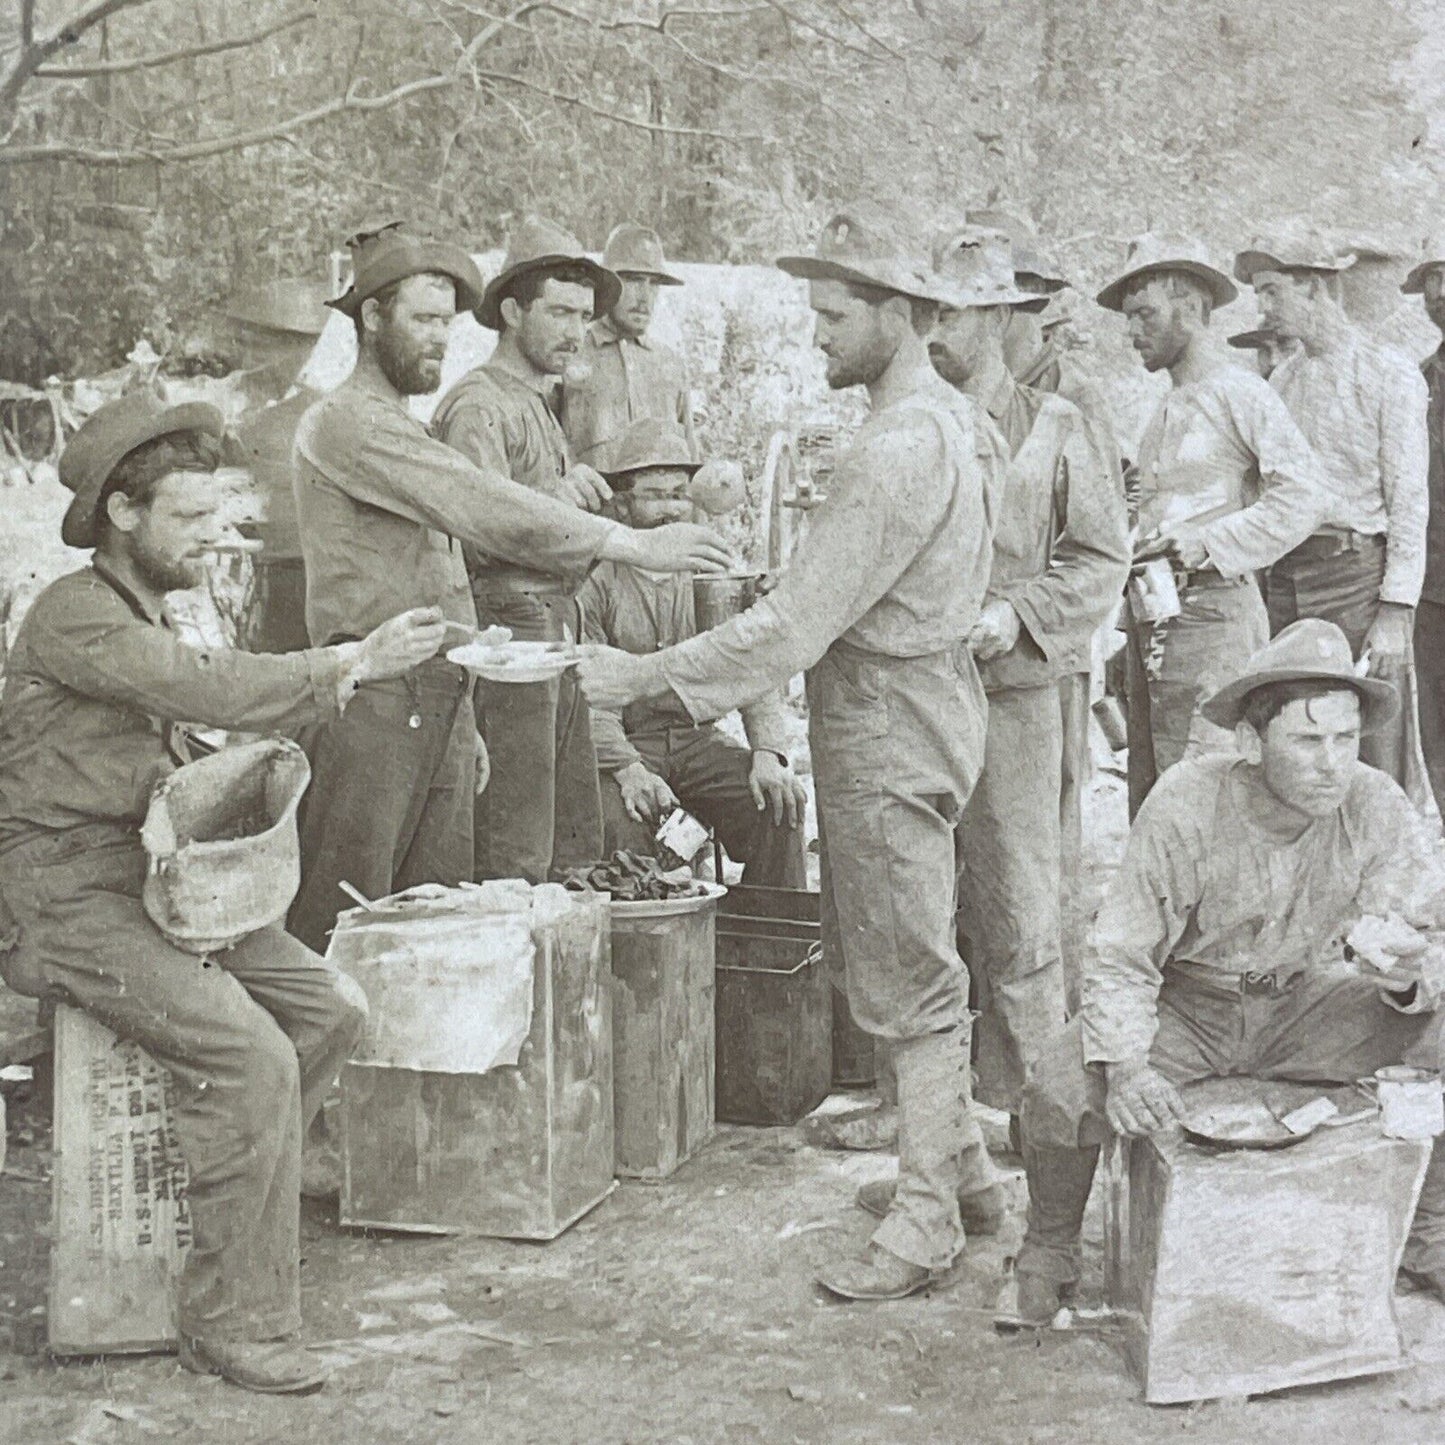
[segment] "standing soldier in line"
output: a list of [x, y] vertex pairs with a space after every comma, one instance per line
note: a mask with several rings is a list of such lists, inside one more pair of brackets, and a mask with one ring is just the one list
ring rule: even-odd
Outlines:
[[1371, 673], [1394, 684], [1403, 704], [1391, 728], [1363, 740], [1361, 757], [1388, 772], [1420, 801], [1417, 709], [1414, 704], [1412, 631], [1424, 574], [1429, 495], [1428, 388], [1418, 369], [1403, 354], [1372, 342], [1350, 321], [1339, 302], [1340, 276], [1355, 260], [1311, 239], [1300, 243], [1260, 243], [1236, 256], [1235, 276], [1255, 288], [1263, 325], [1300, 346], [1273, 371], [1270, 380], [1313, 449], [1322, 479], [1332, 492], [1330, 508], [1314, 531], [1270, 568], [1267, 591], [1272, 634], [1302, 617], [1322, 617], [1339, 625], [1358, 660], [1368, 649]]
[[1254, 574], [1291, 550], [1318, 526], [1329, 503], [1310, 450], [1279, 398], [1256, 372], [1234, 364], [1215, 346], [1209, 332], [1210, 312], [1238, 295], [1229, 278], [1210, 264], [1200, 245], [1150, 235], [1133, 243], [1123, 273], [1099, 292], [1098, 304], [1125, 315], [1134, 347], [1147, 371], [1167, 371], [1174, 385], [1153, 416], [1141, 443], [1138, 528], [1142, 547], [1169, 558], [1179, 592], [1178, 613], [1153, 623], [1139, 609], [1131, 587], [1128, 665], [1129, 800], [1131, 818], [1161, 773], [1191, 751], [1223, 750], [1230, 737], [1198, 715], [1198, 703], [1231, 676], [1268, 640], [1268, 619]]
[[[481, 324], [501, 334], [490, 360], [461, 378], [444, 396], [432, 419], [433, 434], [478, 466], [575, 509], [574, 531], [598, 524], [589, 515], [610, 499], [610, 489], [596, 469], [575, 460], [559, 420], [563, 372], [577, 361], [594, 311], [609, 312], [622, 291], [617, 277], [587, 258], [576, 239], [549, 221], [528, 216], [512, 236], [501, 272], [488, 284], [475, 312]], [[570, 670], [557, 679], [525, 684], [478, 682], [475, 719], [491, 758], [493, 781], [475, 809], [474, 876], [478, 879], [517, 878], [544, 883], [558, 870], [593, 862], [600, 856], [603, 836], [599, 783], [588, 709]], [[475, 544], [464, 552], [480, 625], [505, 625], [518, 640], [579, 641], [581, 634], [576, 594], [596, 556], [585, 555], [561, 567], [541, 549], [508, 558]]]
[[949, 237], [934, 254], [940, 318], [929, 348], [935, 370], [980, 403], [999, 428], [1012, 456], [1002, 504], [995, 515], [992, 569], [986, 606], [968, 638], [990, 702], [985, 763], [959, 828], [959, 946], [975, 983], [979, 1019], [974, 1057], [981, 1101], [1017, 1117], [1025, 1073], [1066, 1014], [1061, 925], [1061, 770], [1065, 748], [1057, 696], [1060, 680], [1087, 673], [1092, 637], [1117, 599], [1128, 575], [1127, 521], [1113, 457], [1099, 452], [1079, 410], [1065, 399], [1018, 384], [1005, 363], [1002, 341], [1013, 312], [1039, 306], [1038, 295], [1018, 289], [1003, 235], [973, 231]]
[[[687, 525], [641, 534], [520, 486], [496, 468], [476, 465], [430, 435], [407, 408], [407, 399], [436, 389], [450, 326], [460, 303], [470, 309], [482, 295], [481, 278], [466, 251], [393, 225], [353, 240], [354, 283], [333, 306], [355, 322], [358, 360], [351, 377], [308, 410], [298, 431], [296, 454], [297, 507], [306, 566], [308, 632], [318, 646], [363, 636], [376, 622], [408, 606], [429, 605], [466, 630], [477, 622], [461, 548], [485, 548], [491, 556], [579, 573], [602, 557], [665, 570], [725, 566], [726, 553], [708, 531]], [[424, 881], [453, 885], [473, 876], [473, 794], [485, 777], [485, 753], [478, 748], [466, 672], [438, 656], [393, 680], [364, 686], [341, 718], [322, 729], [313, 749], [313, 778], [301, 822], [302, 883], [287, 926], [319, 952], [345, 900], [337, 885], [344, 879], [372, 898]]]
[[[1419, 684], [1419, 723], [1425, 762], [1437, 806], [1445, 816], [1445, 341], [1420, 365], [1428, 387], [1429, 505], [1424, 581], [1415, 621], [1414, 648]], [[1423, 259], [1408, 274], [1400, 290], [1422, 296], [1429, 319], [1445, 335], [1445, 234], [1427, 242]]]
[[232, 299], [226, 312], [239, 328], [247, 366], [243, 380], [252, 404], [236, 424], [237, 462], [250, 472], [264, 509], [255, 530], [263, 548], [254, 563], [252, 592], [241, 626], [240, 644], [249, 651], [274, 653], [300, 650], [310, 646], [305, 623], [305, 573], [297, 524], [293, 482], [292, 452], [300, 419], [320, 394], [298, 380], [325, 324], [324, 295], [316, 284], [302, 280], [282, 280], [254, 288]]
[[613, 452], [632, 423], [649, 417], [667, 421], [682, 432], [694, 457], [697, 453], [686, 369], [682, 357], [648, 336], [660, 288], [684, 285], [680, 278], [668, 271], [658, 233], [633, 222], [616, 226], [607, 239], [601, 266], [620, 280], [621, 291], [610, 310], [598, 305], [598, 318], [589, 325], [577, 364], [569, 368], [563, 391], [562, 423], [576, 458], [604, 473], [612, 468]]
[[797, 671], [807, 669], [810, 735], [823, 851], [824, 947], [842, 954], [853, 1017], [886, 1045], [897, 1075], [900, 1123], [899, 1188], [864, 1257], [831, 1261], [818, 1278], [831, 1293], [853, 1300], [897, 1299], [920, 1290], [956, 1261], [965, 1243], [957, 1196], [961, 1170], [990, 1169], [970, 1100], [968, 980], [953, 939], [954, 831], [983, 763], [987, 705], [967, 639], [979, 618], [991, 560], [991, 506], [1001, 490], [1002, 442], [985, 416], [932, 372], [924, 342], [934, 320], [928, 259], [885, 237], [884, 224], [851, 210], [831, 219], [814, 256], [782, 258], [780, 267], [807, 280], [830, 387], [867, 386], [872, 413], [837, 461], [828, 495], [777, 589], [724, 625], [648, 657], [597, 647], [582, 663], [583, 684], [594, 706], [612, 708], [673, 693], [699, 723], [781, 687]]

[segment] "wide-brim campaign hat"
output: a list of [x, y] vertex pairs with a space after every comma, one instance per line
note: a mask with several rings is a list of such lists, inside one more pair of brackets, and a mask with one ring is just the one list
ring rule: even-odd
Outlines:
[[606, 472], [611, 477], [650, 468], [686, 469], [691, 476], [702, 464], [695, 458], [685, 435], [674, 425], [659, 417], [644, 417], [633, 423], [614, 445]]
[[1331, 274], [1339, 274], [1357, 263], [1358, 255], [1353, 251], [1339, 249], [1320, 236], [1306, 236], [1256, 239], [1245, 249], [1236, 254], [1233, 269], [1235, 278], [1244, 284], [1253, 285], [1255, 275], [1260, 272], [1306, 271]]
[[1097, 303], [1109, 310], [1122, 311], [1125, 295], [1136, 281], [1157, 275], [1174, 273], [1189, 276], [1204, 286], [1210, 294], [1214, 306], [1221, 307], [1236, 299], [1238, 290], [1228, 276], [1212, 264], [1203, 245], [1194, 239], [1168, 237], [1149, 233], [1135, 239], [1130, 245], [1123, 271], [1097, 293]]
[[1399, 711], [1399, 697], [1393, 685], [1358, 673], [1346, 636], [1335, 623], [1316, 618], [1306, 618], [1288, 626], [1249, 659], [1243, 674], [1220, 689], [1201, 705], [1201, 714], [1211, 723], [1232, 730], [1244, 716], [1244, 705], [1249, 695], [1268, 684], [1299, 681], [1322, 681], [1348, 686], [1360, 694], [1363, 732], [1374, 732], [1392, 719]]
[[601, 266], [617, 275], [631, 274], [648, 276], [661, 285], [680, 286], [684, 284], [681, 278], [667, 271], [661, 239], [654, 230], [635, 223], [623, 223], [615, 227], [606, 240]]
[[1044, 251], [1031, 220], [1004, 205], [967, 210], [963, 219], [969, 226], [1004, 232], [1009, 241], [1016, 281], [1025, 289], [1050, 294], [1063, 290], [1069, 282], [1058, 263]]
[[65, 446], [58, 463], [59, 481], [74, 494], [60, 525], [63, 543], [74, 548], [91, 548], [97, 544], [101, 506], [105, 485], [115, 468], [127, 454], [148, 441], [178, 432], [200, 432], [220, 440], [225, 434], [225, 418], [215, 406], [200, 402], [168, 404], [158, 391], [148, 387], [108, 402], [87, 418]]
[[1023, 289], [1016, 280], [1013, 250], [1007, 235], [999, 230], [964, 225], [939, 234], [933, 247], [928, 299], [956, 310], [1000, 306], [1041, 313], [1049, 303], [1048, 295]]
[[895, 234], [891, 225], [872, 208], [856, 204], [834, 215], [824, 228], [813, 256], [785, 255], [776, 259], [776, 265], [787, 274], [809, 281], [837, 281], [863, 286], [921, 300], [932, 300], [929, 292], [931, 273], [929, 258], [909, 241]]
[[345, 294], [326, 303], [330, 307], [352, 317], [359, 315], [363, 302], [394, 283], [419, 274], [436, 274], [450, 277], [456, 286], [456, 305], [459, 312], [475, 307], [483, 291], [481, 274], [471, 256], [460, 246], [410, 231], [403, 222], [389, 222], [375, 229], [360, 231], [347, 240], [352, 254], [353, 280]]
[[1423, 292], [1425, 274], [1434, 267], [1445, 266], [1445, 230], [1427, 239], [1422, 249], [1421, 259], [1410, 270], [1401, 285], [1401, 291], [1408, 294], [1419, 294]]
[[1258, 328], [1229, 335], [1227, 339], [1229, 346], [1239, 349], [1260, 349], [1266, 346], [1279, 344], [1282, 339], [1276, 332], [1265, 328]]
[[224, 314], [231, 319], [259, 329], [311, 337], [319, 336], [325, 327], [327, 317], [325, 289], [320, 283], [300, 278], [284, 278], [270, 281], [241, 289], [231, 295], [224, 304]]
[[563, 228], [541, 217], [529, 216], [524, 219], [511, 236], [501, 270], [487, 284], [474, 313], [478, 322], [490, 330], [501, 331], [501, 302], [509, 285], [523, 274], [552, 267], [579, 266], [590, 276], [594, 291], [594, 316], [605, 316], [612, 311], [621, 295], [621, 281], [617, 275], [585, 254], [579, 241]]

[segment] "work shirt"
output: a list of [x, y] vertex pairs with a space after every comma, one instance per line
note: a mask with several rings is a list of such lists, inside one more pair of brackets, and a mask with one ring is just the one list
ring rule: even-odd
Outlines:
[[10, 656], [0, 716], [0, 845], [43, 830], [62, 830], [100, 821], [140, 826], [156, 783], [190, 758], [181, 722], [258, 733], [290, 733], [337, 717], [343, 667], [338, 654], [314, 650], [275, 656], [193, 649], [171, 632], [161, 614], [98, 563], [57, 579], [38, 596], [24, 619]]
[[714, 719], [777, 688], [795, 673], [810, 668], [836, 640], [863, 652], [901, 659], [940, 653], [962, 642], [976, 622], [987, 586], [992, 546], [992, 515], [1002, 496], [1008, 452], [988, 416], [930, 370], [921, 371], [908, 395], [871, 413], [838, 459], [826, 497], [777, 588], [740, 615], [661, 654], [661, 675], [696, 720]]
[[1112, 408], [1102, 389], [1054, 341], [1046, 341], [1038, 356], [1017, 376], [1020, 384], [1062, 397], [1080, 410], [1092, 442], [1101, 455], [1109, 459], [1111, 476], [1122, 496], [1124, 491], [1123, 452], [1112, 423]]
[[[545, 391], [491, 362], [466, 374], [445, 394], [432, 418], [432, 434], [482, 469], [497, 472], [523, 487], [549, 494], [573, 464], [573, 455], [558, 418], [561, 385], [550, 380]], [[464, 546], [463, 553], [474, 584], [481, 584], [489, 577], [508, 575], [533, 580], [539, 590], [576, 590], [592, 558], [571, 569], [552, 570], [537, 555], [506, 558], [483, 546]], [[524, 565], [507, 567], [506, 562]]]
[[1288, 410], [1259, 374], [1230, 363], [1219, 366], [1204, 377], [1172, 389], [1161, 402], [1144, 433], [1139, 456], [1140, 490], [1138, 522], [1141, 535], [1184, 521], [1203, 518], [1199, 533], [1211, 564], [1225, 578], [1239, 578], [1269, 566], [1312, 534], [1323, 522], [1333, 501], [1316, 459]]
[[1386, 539], [1386, 564], [1380, 600], [1414, 607], [1423, 582], [1429, 501], [1428, 390], [1417, 368], [1401, 354], [1352, 332], [1337, 351], [1313, 357], [1301, 348], [1279, 364], [1269, 378], [1312, 447], [1333, 494], [1324, 525]]
[[1304, 826], [1267, 791], [1256, 769], [1236, 757], [1212, 755], [1179, 763], [1161, 776], [1135, 819], [1121, 868], [1109, 887], [1096, 922], [1083, 984], [1082, 1020], [1086, 1062], [1112, 1062], [1143, 1058], [1154, 1040], [1163, 965], [1174, 960], [1234, 974], [1253, 972], [1286, 978], [1302, 970], [1343, 966], [1344, 936], [1363, 915], [1414, 910], [1416, 899], [1428, 898], [1441, 881], [1418, 816], [1400, 786], [1380, 770], [1359, 762], [1341, 808]]
[[[698, 635], [691, 573], [659, 574], [605, 560], [591, 572], [580, 594], [585, 639], [639, 655], [650, 654]], [[643, 759], [628, 738], [693, 725], [693, 720], [676, 696], [670, 693], [664, 697], [631, 703], [622, 713], [592, 709], [592, 731], [600, 770], [614, 773]], [[756, 751], [772, 751], [787, 757], [788, 747], [780, 696], [775, 692], [743, 709], [743, 720], [750, 746]]]
[[1108, 456], [1100, 453], [1079, 409], [1063, 399], [1021, 385], [1006, 371], [985, 405], [1012, 452], [1005, 492], [996, 522], [988, 599], [1007, 598], [1021, 620], [1020, 636], [1011, 651], [979, 666], [985, 689], [1039, 686], [1090, 667], [1091, 638], [1117, 599], [1127, 577], [1130, 558], [1124, 501]]
[[302, 556], [296, 510], [293, 457], [295, 439], [302, 417], [320, 394], [308, 388], [299, 388], [293, 396], [259, 406], [243, 415], [237, 425], [238, 463], [250, 472], [264, 509], [255, 530], [264, 547], [262, 558], [266, 562], [296, 560]]
[[1429, 514], [1427, 534], [1425, 575], [1422, 597], [1438, 604], [1445, 604], [1445, 344], [1420, 365], [1428, 387], [1427, 429], [1429, 448]]
[[462, 553], [464, 543], [515, 562], [542, 560], [560, 570], [584, 572], [619, 523], [598, 518], [516, 485], [504, 471], [474, 464], [453, 448], [435, 439], [402, 403], [354, 377], [310, 408], [299, 427], [296, 448], [297, 507], [307, 575], [307, 628], [313, 643], [359, 638], [393, 615], [413, 607], [438, 606], [448, 619], [473, 626], [477, 619]]
[[677, 353], [644, 335], [641, 339], [622, 335], [608, 316], [590, 325], [576, 375], [569, 375], [563, 391], [562, 421], [576, 458], [604, 472], [611, 468], [613, 451], [632, 422], [653, 417], [674, 423], [684, 433], [693, 456], [697, 455], [685, 363]]

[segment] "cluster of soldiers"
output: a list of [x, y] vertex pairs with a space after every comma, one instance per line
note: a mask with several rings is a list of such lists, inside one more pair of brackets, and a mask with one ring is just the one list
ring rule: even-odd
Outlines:
[[[319, 957], [349, 885], [375, 898], [420, 882], [552, 877], [683, 801], [761, 881], [802, 884], [801, 788], [789, 765], [778, 694], [804, 672], [821, 850], [823, 943], [895, 1083], [899, 1180], [859, 1200], [883, 1217], [863, 1253], [829, 1259], [818, 1282], [847, 1300], [895, 1299], [928, 1286], [1005, 1213], [974, 1095], [1012, 1115], [1031, 1190], [1014, 1323], [1046, 1323], [1079, 1275], [1078, 1234], [1102, 1132], [1162, 1129], [1183, 1111], [1179, 1086], [1222, 1071], [1347, 1080], [1416, 1053], [1438, 1065], [1434, 876], [1428, 839], [1398, 779], [1410, 782], [1411, 635], [1426, 562], [1427, 469], [1440, 484], [1440, 360], [1434, 361], [1433, 456], [1420, 374], [1353, 328], [1336, 296], [1342, 257], [1261, 244], [1236, 260], [1284, 354], [1268, 381], [1213, 345], [1209, 317], [1237, 288], [1194, 247], [1145, 237], [1098, 300], [1124, 316], [1143, 365], [1171, 377], [1128, 488], [1107, 408], [1049, 331], [1064, 278], [1031, 241], [976, 216], [929, 247], [862, 207], [832, 218], [812, 254], [778, 261], [805, 282], [830, 388], [865, 388], [869, 416], [837, 454], [825, 500], [776, 586], [741, 616], [699, 633], [687, 578], [733, 565], [720, 536], [690, 520], [697, 454], [683, 364], [647, 336], [658, 286], [675, 283], [652, 231], [615, 231], [599, 266], [557, 226], [529, 219], [488, 283], [464, 249], [393, 225], [355, 239], [351, 287], [330, 303], [355, 325], [357, 365], [334, 392], [284, 399], [241, 430], [255, 473], [284, 477], [261, 569], [263, 611], [250, 654], [195, 652], [165, 626], [165, 592], [195, 583], [222, 533], [215, 475], [227, 459], [219, 413], [138, 393], [100, 410], [66, 447], [64, 540], [95, 555], [36, 599], [17, 636], [0, 717], [0, 885], [9, 983], [89, 1009], [173, 1071], [195, 1236], [178, 1297], [183, 1359], [254, 1390], [308, 1391], [322, 1375], [298, 1343], [297, 1199], [302, 1134], [362, 1021], [365, 1002]], [[153, 783], [187, 758], [192, 724], [307, 735], [314, 776], [302, 819], [302, 884], [288, 920], [206, 961], [170, 948], [143, 912], [140, 824]], [[1085, 950], [1073, 943], [1093, 645], [1127, 586], [1130, 780], [1136, 827]], [[476, 687], [445, 647], [494, 622], [520, 638], [589, 641], [574, 681]], [[437, 390], [451, 321], [465, 309], [498, 335], [494, 354], [443, 395], [428, 428], [407, 400]], [[1431, 1165], [1407, 1262], [1428, 1286], [1445, 1287], [1445, 1181]], [[1347, 935], [1375, 915], [1409, 932], [1396, 969], [1369, 977], [1348, 960]], [[1439, 255], [1407, 280], [1445, 324]], [[725, 741], [712, 723], [741, 707], [750, 746]]]

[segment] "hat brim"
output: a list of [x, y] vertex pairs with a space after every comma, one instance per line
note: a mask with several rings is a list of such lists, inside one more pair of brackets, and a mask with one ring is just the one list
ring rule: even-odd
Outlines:
[[1309, 271], [1324, 274], [1338, 274], [1350, 268], [1358, 258], [1353, 252], [1328, 262], [1316, 260], [1304, 261], [1281, 256], [1261, 249], [1251, 249], [1237, 253], [1233, 268], [1235, 279], [1246, 285], [1254, 285], [1253, 276], [1260, 271]]
[[325, 302], [326, 306], [352, 318], [359, 315], [363, 303], [388, 286], [414, 275], [435, 274], [447, 276], [456, 286], [456, 307], [459, 312], [473, 309], [481, 298], [480, 276], [469, 256], [459, 248], [438, 242], [425, 245], [415, 245], [406, 253], [399, 253], [390, 264], [382, 266], [367, 276], [365, 290], [359, 291], [354, 283], [342, 296]]
[[603, 474], [607, 479], [628, 477], [647, 470], [686, 470], [691, 478], [702, 467], [702, 462], [689, 458], [685, 461], [679, 457], [672, 458], [650, 459], [624, 466], [612, 466], [604, 469]]
[[1275, 334], [1258, 328], [1231, 335], [1227, 339], [1228, 344], [1238, 349], [1257, 349], [1265, 345], [1276, 344], [1279, 339]]
[[1203, 284], [1210, 293], [1213, 305], [1218, 308], [1227, 305], [1238, 297], [1238, 290], [1228, 276], [1213, 267], [1203, 263], [1183, 259], [1153, 262], [1128, 270], [1110, 282], [1097, 293], [1096, 300], [1101, 307], [1118, 312], [1122, 311], [1124, 298], [1131, 285], [1137, 280], [1157, 275], [1178, 273], [1189, 276]]
[[556, 253], [527, 259], [503, 270], [487, 284], [480, 300], [474, 308], [474, 315], [479, 324], [495, 332], [502, 329], [500, 306], [505, 291], [512, 281], [529, 272], [563, 266], [581, 266], [591, 276], [594, 290], [593, 316], [600, 318], [611, 313], [621, 296], [621, 280], [616, 274], [588, 258]]
[[1421, 262], [1410, 270], [1400, 288], [1401, 292], [1407, 294], [1423, 294], [1425, 276], [1431, 270], [1437, 268], [1445, 268], [1445, 256], [1438, 259], [1432, 259]]
[[881, 271], [871, 272], [814, 256], [783, 256], [776, 259], [775, 265], [787, 274], [808, 281], [837, 281], [889, 292], [916, 300], [933, 301], [921, 285], [902, 286], [896, 277], [890, 277]]
[[620, 266], [608, 269], [620, 279], [630, 276], [640, 276], [645, 277], [665, 286], [684, 286], [683, 279], [665, 271], [649, 267]]
[[1200, 706], [1201, 715], [1215, 725], [1231, 730], [1243, 719], [1244, 704], [1248, 696], [1263, 687], [1276, 683], [1303, 681], [1317, 681], [1337, 687], [1350, 687], [1360, 695], [1362, 707], [1362, 732], [1373, 733], [1392, 720], [1399, 712], [1399, 696], [1393, 685], [1373, 678], [1345, 677], [1336, 672], [1304, 668], [1286, 668], [1253, 673], [1221, 688]]
[[200, 431], [219, 440], [225, 436], [225, 421], [221, 412], [209, 403], [190, 402], [168, 407], [159, 412], [137, 417], [129, 428], [119, 429], [105, 451], [94, 458], [90, 475], [78, 487], [62, 519], [61, 536], [65, 545], [79, 549], [93, 548], [98, 541], [100, 504], [105, 485], [116, 466], [127, 454], [150, 440], [177, 432]]
[[936, 304], [958, 310], [1003, 307], [1032, 314], [1042, 313], [1050, 303], [1050, 296], [1014, 287], [1006, 291], [987, 296], [951, 289], [944, 280], [930, 287], [924, 297]]

